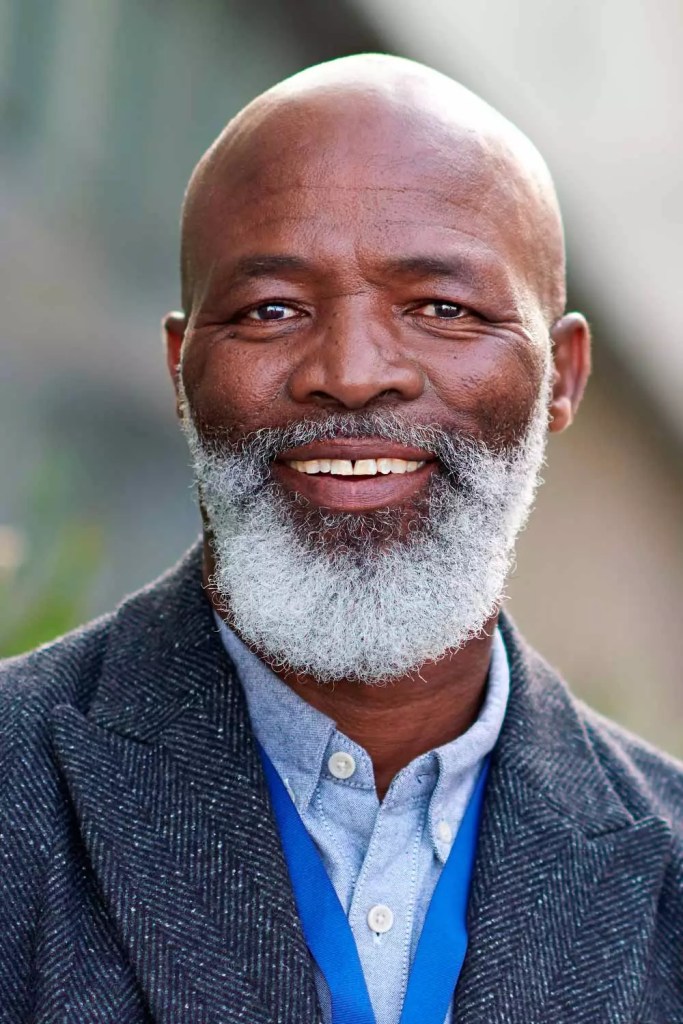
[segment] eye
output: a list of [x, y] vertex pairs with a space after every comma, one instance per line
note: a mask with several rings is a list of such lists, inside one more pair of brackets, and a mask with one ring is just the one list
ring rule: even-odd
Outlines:
[[276, 303], [264, 303], [245, 312], [244, 319], [259, 322], [268, 322], [289, 320], [299, 315], [297, 310], [283, 303]]
[[430, 318], [445, 320], [457, 319], [463, 316], [466, 312], [465, 307], [455, 303], [439, 300], [434, 300], [424, 304], [414, 311]]

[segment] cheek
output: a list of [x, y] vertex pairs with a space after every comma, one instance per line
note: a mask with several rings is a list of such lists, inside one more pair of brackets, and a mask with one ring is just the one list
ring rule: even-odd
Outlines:
[[211, 339], [198, 331], [187, 335], [183, 355], [182, 372], [185, 388], [195, 415], [205, 428], [245, 432], [277, 420], [277, 412], [285, 393], [289, 369], [287, 362], [279, 356], [274, 347], [262, 345], [251, 345], [231, 339]]
[[464, 430], [496, 447], [515, 444], [526, 431], [543, 382], [545, 362], [542, 353], [528, 345], [497, 340], [492, 342], [483, 339], [471, 344], [465, 344], [439, 355], [428, 370], [430, 381], [435, 393], [454, 419]]

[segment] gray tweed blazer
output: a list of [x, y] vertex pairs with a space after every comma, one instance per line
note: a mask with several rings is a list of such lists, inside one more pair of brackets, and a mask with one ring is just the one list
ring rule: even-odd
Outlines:
[[[0, 668], [0, 1023], [10, 1024], [313, 1024], [319, 1017], [314, 981], [242, 693], [216, 631], [201, 584], [199, 546], [178, 567], [105, 618]], [[505, 619], [502, 624], [512, 673], [511, 703], [492, 764], [469, 911], [470, 946], [456, 993], [456, 1022], [468, 1024], [683, 1024], [683, 766], [654, 751], [575, 701], [560, 680]]]

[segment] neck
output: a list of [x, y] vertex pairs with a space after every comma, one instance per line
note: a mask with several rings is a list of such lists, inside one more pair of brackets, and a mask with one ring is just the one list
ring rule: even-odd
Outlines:
[[[458, 737], [474, 723], [482, 706], [491, 656], [492, 638], [497, 619], [496, 614], [488, 620], [481, 634], [457, 651], [448, 653], [438, 661], [425, 663], [420, 668], [385, 685], [365, 685], [343, 678], [332, 684], [321, 684], [312, 677], [290, 672], [274, 667], [273, 671], [305, 701], [335, 721], [338, 729], [367, 751], [372, 760], [378, 796], [382, 799], [395, 775], [415, 758]], [[217, 595], [209, 583], [210, 570], [205, 561], [205, 583], [214, 606], [219, 612]], [[225, 621], [234, 628], [228, 616]]]
[[320, 684], [310, 677], [279, 671], [278, 675], [307, 702], [334, 720], [341, 731], [365, 749], [372, 759], [378, 796], [382, 799], [395, 775], [415, 758], [458, 737], [474, 723], [483, 703], [490, 660], [495, 617], [487, 624], [486, 631], [457, 652], [450, 652], [437, 662], [424, 663], [418, 670], [384, 685], [371, 686], [344, 679], [331, 684]]

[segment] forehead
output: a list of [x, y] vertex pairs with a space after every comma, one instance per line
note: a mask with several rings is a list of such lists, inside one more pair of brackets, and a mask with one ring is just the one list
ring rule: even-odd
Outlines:
[[216, 155], [199, 185], [188, 217], [194, 275], [200, 279], [251, 252], [300, 252], [329, 261], [354, 259], [371, 267], [373, 260], [404, 252], [430, 252], [466, 256], [470, 261], [517, 282], [528, 280], [535, 264], [533, 215], [527, 187], [500, 145], [470, 133], [454, 134], [437, 125], [411, 124], [410, 120], [355, 118], [352, 126], [340, 121], [331, 121], [311, 115], [306, 131], [272, 116], [254, 132], [229, 144]]

